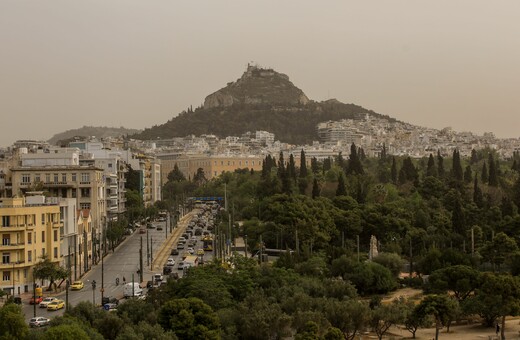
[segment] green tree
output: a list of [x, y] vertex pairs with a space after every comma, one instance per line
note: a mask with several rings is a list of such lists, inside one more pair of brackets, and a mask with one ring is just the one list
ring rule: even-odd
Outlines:
[[484, 260], [489, 262], [493, 264], [495, 270], [495, 266], [499, 268], [505, 262], [510, 259], [513, 255], [518, 249], [516, 241], [502, 232], [496, 234], [492, 241], [486, 242], [480, 251], [481, 254]]
[[343, 175], [343, 172], [341, 171], [338, 178], [338, 184], [336, 192], [336, 196], [346, 196], [347, 194], [345, 183]]
[[379, 255], [372, 259], [374, 262], [379, 264], [390, 270], [391, 274], [398, 278], [399, 274], [400, 274], [404, 264], [404, 260], [396, 253], [383, 253], [385, 252], [377, 254]]
[[193, 178], [193, 182], [197, 184], [197, 186], [200, 186], [206, 183], [207, 181], [206, 177], [205, 176], [204, 169], [202, 168], [198, 168], [196, 173]]
[[313, 174], [317, 174], [319, 171], [318, 161], [317, 161], [316, 157], [312, 157], [311, 160], [311, 169], [313, 173]]
[[175, 163], [174, 168], [167, 176], [167, 180], [171, 182], [181, 182], [186, 181], [186, 179], [184, 175], [180, 170], [177, 164], [178, 163]]
[[397, 184], [398, 180], [398, 178], [397, 167], [395, 157], [392, 157], [391, 174], [391, 179], [392, 183]]
[[466, 184], [470, 184], [471, 183], [473, 179], [471, 167], [470, 165], [467, 165], [465, 169], [464, 176], [464, 180]]
[[353, 174], [360, 175], [364, 173], [363, 167], [361, 163], [360, 157], [359, 157], [356, 145], [352, 142], [351, 149], [351, 153], [350, 151], [349, 159], [347, 164], [346, 173], [349, 175]]
[[489, 169], [489, 173], [488, 184], [495, 187], [498, 186], [498, 176], [497, 171], [496, 164], [494, 160], [492, 152], [491, 154], [490, 152], [488, 157]]
[[297, 176], [296, 171], [295, 163], [293, 154], [291, 153], [289, 158], [289, 162], [287, 168], [287, 173], [288, 177], [294, 181], [296, 181]]
[[43, 338], [51, 340], [67, 340], [71, 339], [80, 340], [90, 340], [90, 338], [86, 332], [77, 324], [64, 324], [60, 325], [51, 327], [44, 333]]
[[304, 150], [302, 148], [300, 158], [300, 162], [299, 177], [302, 178], [306, 178], [307, 176], [307, 169], [306, 158]]
[[448, 291], [452, 291], [456, 299], [461, 302], [468, 298], [475, 290], [479, 284], [480, 272], [471, 267], [463, 265], [456, 265], [434, 271], [428, 278], [428, 290], [434, 293], [447, 293]]
[[456, 148], [453, 152], [452, 161], [452, 169], [453, 177], [458, 181], [462, 181], [463, 179], [463, 172], [459, 152]]
[[315, 177], [313, 181], [312, 194], [312, 198], [314, 199], [320, 196], [320, 188], [318, 182], [316, 178]]
[[166, 330], [171, 330], [176, 334], [179, 339], [219, 339], [219, 322], [218, 318], [211, 308], [201, 300], [196, 298], [189, 298], [187, 299], [174, 299], [167, 302], [163, 305], [159, 311], [158, 318], [158, 323]]
[[482, 191], [479, 186], [478, 183], [478, 179], [476, 175], [474, 178], [473, 197], [473, 201], [477, 207], [482, 208], [483, 206], [483, 196]]
[[394, 325], [404, 323], [406, 316], [405, 305], [401, 302], [396, 300], [389, 304], [381, 304], [372, 310], [369, 323], [372, 329], [377, 335], [379, 340], [381, 340], [390, 327]]
[[0, 312], [0, 339], [11, 340], [20, 339], [24, 339], [28, 333], [28, 327], [24, 319], [24, 315], [22, 311], [20, 306], [10, 303], [6, 303], [1, 307]]
[[488, 171], [486, 164], [486, 162], [484, 161], [482, 166], [481, 175], [481, 179], [483, 183], [488, 183], [489, 178]]
[[52, 262], [47, 256], [43, 256], [40, 262], [36, 263], [34, 267], [34, 277], [39, 280], [42, 280], [42, 287], [43, 285], [43, 280], [50, 280], [49, 286], [49, 290], [51, 290], [55, 281], [59, 279], [66, 279], [68, 276], [68, 271], [65, 269], [60, 267], [57, 262]]
[[458, 305], [457, 301], [453, 299], [446, 295], [427, 295], [420, 303], [417, 308], [417, 314], [424, 316], [429, 315], [433, 316], [435, 320], [436, 326], [435, 340], [438, 340], [439, 331], [443, 326], [447, 326], [456, 316], [458, 312]]
[[352, 299], [344, 301], [339, 301], [331, 299], [325, 301], [324, 312], [332, 326], [340, 330], [343, 334], [345, 340], [353, 340], [359, 332], [368, 326], [370, 318], [370, 310], [366, 304], [355, 299]]
[[437, 174], [439, 178], [443, 178], [445, 177], [444, 160], [441, 154], [440, 155], [440, 150], [438, 150], [437, 155]]
[[437, 175], [437, 170], [435, 166], [435, 163], [433, 155], [430, 153], [428, 161], [427, 166], [426, 176], [436, 177]]
[[415, 304], [413, 301], [405, 301], [405, 316], [404, 325], [407, 330], [412, 334], [412, 338], [416, 339], [416, 334], [417, 330], [421, 327], [425, 327], [429, 326], [429, 316], [421, 313], [421, 310]]

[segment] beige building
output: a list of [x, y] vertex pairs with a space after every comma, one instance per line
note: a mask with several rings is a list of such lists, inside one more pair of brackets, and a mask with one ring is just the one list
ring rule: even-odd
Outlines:
[[[103, 170], [97, 167], [89, 166], [70, 165], [68, 166], [49, 166], [15, 167], [11, 169], [13, 190], [13, 193], [22, 196], [27, 192], [36, 190], [48, 192], [49, 196], [61, 198], [72, 198], [76, 199], [76, 207], [81, 210], [89, 209], [92, 219], [92, 226], [96, 238], [101, 239], [102, 224], [106, 222], [106, 212], [105, 181], [103, 177]], [[99, 249], [95, 249], [93, 259], [96, 263], [99, 258]]]
[[257, 171], [261, 171], [262, 167], [262, 162], [265, 156], [255, 155], [188, 155], [165, 154], [156, 156], [161, 160], [161, 174], [162, 182], [166, 184], [168, 174], [174, 169], [175, 163], [186, 178], [193, 178], [199, 168], [203, 168], [206, 178], [209, 180], [220, 175], [225, 172], [233, 172], [238, 169], [245, 169]]
[[89, 209], [85, 209], [81, 210], [78, 210], [77, 214], [78, 218], [77, 223], [78, 232], [77, 237], [77, 255], [74, 259], [75, 268], [79, 271], [79, 276], [81, 276], [86, 272], [92, 267], [92, 258], [93, 253], [92, 240], [94, 235], [93, 231], [94, 231], [92, 224], [92, 217]]
[[33, 285], [33, 267], [45, 254], [52, 261], [59, 264], [61, 259], [60, 246], [60, 230], [62, 226], [60, 214], [60, 208], [58, 204], [39, 204], [45, 200], [41, 196], [38, 204], [32, 204], [24, 198], [3, 198], [0, 205], [0, 232], [2, 240], [0, 247], [2, 258], [0, 265], [0, 288], [10, 294], [18, 295], [22, 293], [32, 291]]

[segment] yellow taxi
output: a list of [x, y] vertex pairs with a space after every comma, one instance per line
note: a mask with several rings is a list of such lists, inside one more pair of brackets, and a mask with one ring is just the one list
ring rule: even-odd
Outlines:
[[80, 290], [84, 287], [84, 283], [81, 281], [77, 281], [73, 282], [71, 286], [71, 290]]
[[205, 254], [204, 249], [198, 249], [197, 251], [197, 255], [201, 256]]
[[64, 308], [65, 304], [63, 300], [57, 300], [50, 302], [47, 306], [47, 310], [49, 311], [58, 310]]

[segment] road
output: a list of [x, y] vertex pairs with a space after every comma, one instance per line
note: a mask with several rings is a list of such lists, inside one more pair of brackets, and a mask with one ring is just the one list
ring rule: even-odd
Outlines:
[[[161, 226], [164, 230], [150, 229], [146, 229], [148, 234], [140, 234], [138, 229], [123, 242], [113, 253], [111, 252], [105, 256], [103, 261], [104, 273], [104, 296], [114, 297], [120, 299], [123, 295], [123, 276], [128, 283], [134, 281], [139, 283], [139, 276], [137, 273], [139, 266], [139, 251], [141, 240], [143, 240], [143, 282], [151, 280], [153, 274], [162, 272], [162, 263], [157, 263], [153, 271], [147, 263], [147, 235], [150, 242], [154, 259], [159, 253], [166, 238], [165, 222], [153, 222], [154, 226]], [[101, 305], [101, 294], [102, 282], [101, 277], [102, 267], [101, 262], [81, 278], [85, 285], [84, 288], [78, 291], [69, 291], [69, 304], [74, 305], [82, 301], [95, 301], [95, 305]], [[176, 244], [179, 237], [186, 228], [194, 213], [194, 211], [184, 216], [179, 222], [178, 226], [174, 229], [173, 238], [167, 244]], [[29, 296], [23, 298], [22, 306], [27, 322], [32, 318], [34, 313], [33, 306], [28, 304]], [[36, 307], [36, 315], [50, 318], [63, 314], [64, 310], [54, 311], [48, 311], [44, 308]], [[56, 295], [59, 299], [65, 300], [65, 292], [61, 292]], [[96, 290], [92, 289], [92, 281], [96, 280]], [[119, 285], [115, 285], [117, 276], [120, 281]], [[171, 236], [168, 229], [168, 237], [172, 237]]]

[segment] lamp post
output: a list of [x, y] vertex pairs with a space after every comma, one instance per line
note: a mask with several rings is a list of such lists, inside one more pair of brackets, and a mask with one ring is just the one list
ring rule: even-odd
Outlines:
[[92, 282], [93, 301], [93, 305], [95, 306], [95, 296], [96, 282], [94, 279]]
[[33, 270], [33, 303], [34, 301], [33, 308], [33, 317], [36, 317], [36, 283], [34, 273], [34, 267]]

